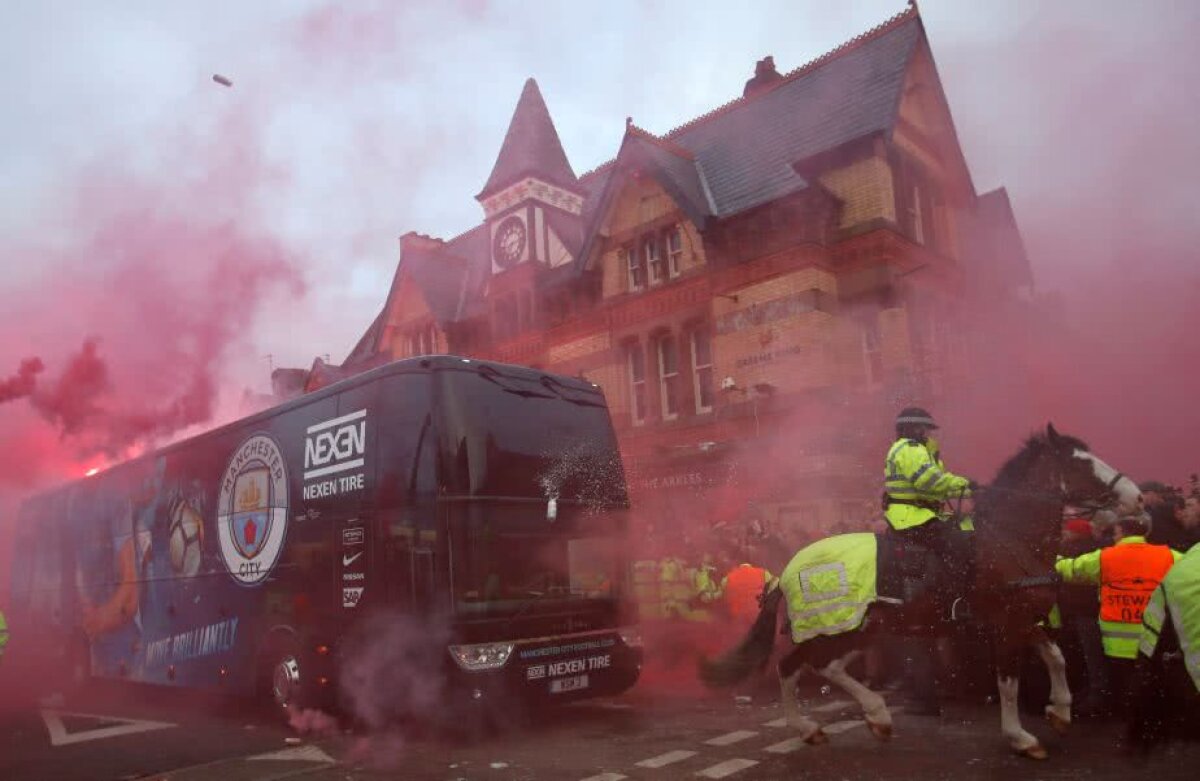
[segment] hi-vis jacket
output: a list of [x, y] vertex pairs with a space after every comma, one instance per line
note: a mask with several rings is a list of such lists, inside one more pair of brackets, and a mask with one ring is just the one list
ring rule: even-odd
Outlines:
[[1175, 630], [1187, 669], [1198, 692], [1200, 692], [1200, 543], [1192, 547], [1170, 570], [1152, 594], [1143, 614], [1142, 632], [1138, 648], [1141, 654], [1151, 658], [1154, 654], [1168, 616]]
[[1056, 570], [1067, 583], [1099, 584], [1100, 608], [1099, 623], [1103, 648], [1108, 657], [1126, 659], [1136, 659], [1144, 611], [1152, 594], [1180, 555], [1166, 546], [1148, 544], [1143, 536], [1128, 536], [1108, 547], [1087, 553], [1073, 559], [1061, 559], [1056, 564]]
[[868, 609], [877, 598], [877, 541], [874, 533], [853, 533], [827, 537], [800, 550], [785, 567], [778, 582], [787, 603], [793, 641], [799, 643], [820, 635], [830, 636], [859, 629]]
[[2, 610], [0, 613], [0, 658], [2, 658], [9, 639], [9, 632], [5, 616]]
[[919, 526], [938, 516], [938, 508], [948, 497], [969, 494], [969, 480], [945, 470], [935, 445], [928, 446], [916, 440], [901, 437], [888, 450], [885, 468], [885, 488], [888, 498], [888, 506], [885, 513], [889, 523], [897, 532]]
[[743, 562], [729, 571], [722, 581], [721, 586], [728, 614], [735, 619], [755, 619], [760, 609], [758, 598], [765, 588], [773, 579], [772, 574], [766, 569]]

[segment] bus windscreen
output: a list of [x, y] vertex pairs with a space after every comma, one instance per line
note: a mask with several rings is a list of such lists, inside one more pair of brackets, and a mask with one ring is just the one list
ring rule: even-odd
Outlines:
[[443, 373], [442, 392], [443, 479], [448, 492], [455, 495], [534, 498], [584, 506], [596, 510], [627, 505], [625, 481], [615, 437], [601, 393], [590, 389], [564, 385], [542, 375], [465, 370]]

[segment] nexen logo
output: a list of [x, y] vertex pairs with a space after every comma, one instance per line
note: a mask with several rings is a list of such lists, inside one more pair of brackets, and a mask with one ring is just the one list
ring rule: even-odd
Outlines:
[[305, 480], [359, 468], [364, 465], [366, 419], [367, 411], [364, 409], [308, 427], [305, 445]]

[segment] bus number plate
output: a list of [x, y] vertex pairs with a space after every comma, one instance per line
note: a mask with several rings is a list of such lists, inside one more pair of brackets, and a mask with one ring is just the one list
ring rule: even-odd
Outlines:
[[587, 688], [589, 683], [588, 675], [581, 675], [572, 677], [550, 680], [550, 693], [561, 693], [579, 690]]

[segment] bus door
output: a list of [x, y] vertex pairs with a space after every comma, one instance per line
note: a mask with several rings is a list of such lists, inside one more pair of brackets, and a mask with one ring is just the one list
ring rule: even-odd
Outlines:
[[435, 557], [434, 552], [435, 534], [430, 530], [421, 530], [399, 521], [382, 530], [387, 539], [379, 574], [384, 580], [389, 605], [407, 613], [422, 613], [428, 611], [434, 600]]

